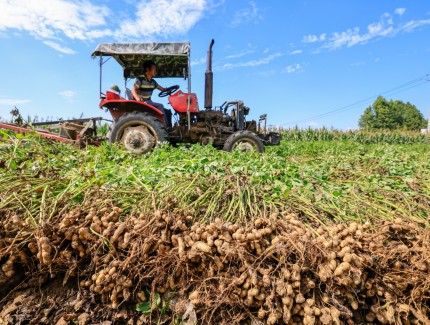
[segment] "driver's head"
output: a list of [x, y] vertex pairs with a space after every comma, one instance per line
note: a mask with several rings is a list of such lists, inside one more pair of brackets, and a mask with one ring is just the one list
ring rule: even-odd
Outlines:
[[143, 70], [145, 74], [150, 73], [154, 75], [155, 75], [156, 67], [155, 62], [151, 60], [148, 60], [143, 62]]

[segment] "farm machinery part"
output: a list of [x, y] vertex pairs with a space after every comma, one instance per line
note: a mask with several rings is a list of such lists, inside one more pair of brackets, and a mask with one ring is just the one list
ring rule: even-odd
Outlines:
[[10, 130], [16, 133], [25, 134], [27, 133], [36, 134], [44, 138], [66, 143], [75, 144], [80, 146], [84, 146], [89, 144], [94, 145], [99, 145], [105, 138], [97, 135], [97, 121], [112, 121], [102, 117], [98, 117], [79, 119], [60, 120], [54, 121], [39, 122], [28, 124], [24, 124], [22, 119], [20, 116], [18, 111], [13, 111], [13, 116], [18, 116], [13, 123], [0, 123], [0, 129]]
[[[205, 97], [204, 110], [200, 110], [196, 94], [191, 92], [190, 53], [190, 43], [141, 43], [99, 44], [91, 56], [100, 58], [100, 107], [110, 112], [114, 121], [109, 138], [110, 142], [117, 142], [123, 145], [128, 150], [135, 153], [148, 153], [157, 143], [166, 141], [172, 144], [181, 143], [190, 143], [211, 144], [216, 147], [228, 151], [236, 150], [264, 152], [266, 145], [279, 145], [281, 137], [279, 133], [267, 132], [266, 125], [267, 114], [260, 116], [259, 124], [254, 120], [247, 121], [246, 117], [250, 111], [249, 107], [245, 106], [242, 100], [228, 101], [214, 109], [212, 103], [213, 93], [212, 49], [215, 40], [211, 40], [207, 55], [207, 69], [205, 75]], [[170, 87], [158, 95], [162, 97], [168, 96], [168, 101], [174, 111], [175, 121], [171, 127], [167, 127], [163, 112], [145, 102], [135, 100], [127, 86], [128, 79], [143, 77], [145, 72], [142, 67], [145, 60], [151, 60], [155, 62], [157, 67], [157, 78], [184, 78], [188, 80], [188, 92], [184, 93], [175, 86]], [[102, 66], [112, 57], [122, 66], [125, 81], [126, 97], [122, 97], [118, 86], [111, 87], [111, 91], [102, 92]], [[171, 121], [170, 110], [166, 109], [167, 118]], [[265, 127], [260, 127], [263, 122]]]

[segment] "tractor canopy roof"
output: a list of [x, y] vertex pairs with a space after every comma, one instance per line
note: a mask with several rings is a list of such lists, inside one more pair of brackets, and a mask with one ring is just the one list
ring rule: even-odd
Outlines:
[[92, 54], [93, 58], [99, 56], [99, 57], [108, 56], [112, 57], [122, 66], [124, 74], [124, 78], [136, 78], [144, 75], [143, 66], [143, 62], [147, 60], [152, 60], [156, 63], [157, 69], [157, 73], [156, 77], [160, 78], [175, 77], [188, 77], [189, 73], [189, 63], [190, 43], [103, 43], [98, 45]]

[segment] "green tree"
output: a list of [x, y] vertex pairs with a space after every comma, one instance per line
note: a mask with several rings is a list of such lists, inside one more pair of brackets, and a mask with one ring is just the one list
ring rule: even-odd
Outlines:
[[395, 101], [392, 100], [388, 101], [380, 95], [371, 106], [367, 107], [361, 116], [358, 123], [360, 128], [365, 129], [388, 129], [392, 130], [396, 129], [413, 130], [418, 130], [426, 126], [427, 123], [422, 114], [414, 105], [397, 100]]
[[402, 120], [402, 128], [409, 130], [418, 130], [427, 126], [427, 122], [424, 118], [421, 112], [413, 105], [409, 103], [407, 103], [403, 106], [401, 118]]

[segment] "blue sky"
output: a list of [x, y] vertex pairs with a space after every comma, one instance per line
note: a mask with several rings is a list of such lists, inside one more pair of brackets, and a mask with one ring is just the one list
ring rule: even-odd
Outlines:
[[[267, 113], [269, 124], [286, 127], [333, 127], [337, 129], [357, 128], [358, 119], [366, 107], [372, 104], [378, 95], [414, 104], [428, 119], [430, 107], [430, 14], [430, 1], [424, 0], [407, 1], [397, 0], [220, 0], [86, 0], [0, 0], [0, 119], [9, 119], [9, 112], [16, 105], [23, 115], [48, 119], [100, 116], [109, 117], [109, 113], [99, 109], [99, 65], [90, 55], [99, 42], [191, 42], [192, 78], [192, 91], [197, 93], [202, 109], [204, 102], [204, 78], [207, 48], [211, 39], [215, 39], [213, 52], [214, 88], [214, 105], [220, 105], [226, 100], [242, 99], [251, 109], [250, 117], [256, 119], [260, 114]], [[114, 82], [124, 89], [121, 68], [112, 60], [104, 65], [104, 91]], [[164, 87], [178, 83], [185, 92], [188, 83], [180, 79], [158, 79]]]

